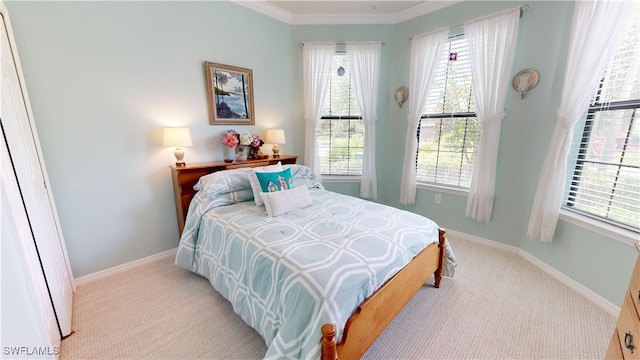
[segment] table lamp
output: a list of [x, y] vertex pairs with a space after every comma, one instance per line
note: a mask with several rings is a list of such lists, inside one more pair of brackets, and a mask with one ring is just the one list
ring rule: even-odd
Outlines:
[[187, 128], [164, 128], [164, 135], [163, 146], [168, 147], [175, 147], [174, 154], [176, 158], [176, 166], [185, 166], [185, 162], [183, 161], [184, 155], [184, 151], [181, 147], [188, 147], [192, 146], [192, 142], [189, 129]]
[[273, 145], [272, 149], [274, 158], [278, 158], [280, 149], [279, 148], [279, 144], [286, 144], [285, 135], [283, 129], [274, 129], [272, 130], [267, 130], [265, 142]]

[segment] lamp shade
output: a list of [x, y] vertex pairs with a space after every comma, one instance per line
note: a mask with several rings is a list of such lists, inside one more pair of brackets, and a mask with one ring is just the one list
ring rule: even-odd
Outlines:
[[192, 140], [190, 134], [189, 128], [165, 128], [164, 133], [163, 146], [168, 147], [188, 147], [192, 146]]
[[267, 130], [265, 141], [266, 143], [273, 144], [286, 144], [284, 129], [274, 129], [272, 130]]

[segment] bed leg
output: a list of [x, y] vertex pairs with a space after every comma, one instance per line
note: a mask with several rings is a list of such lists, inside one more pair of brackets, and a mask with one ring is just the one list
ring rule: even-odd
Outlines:
[[446, 248], [446, 239], [445, 235], [446, 231], [443, 229], [439, 229], [439, 261], [438, 266], [435, 272], [435, 285], [434, 283], [435, 288], [439, 288], [442, 277], [442, 273], [444, 264], [444, 259]]
[[331, 324], [324, 324], [321, 329], [323, 335], [322, 340], [322, 360], [338, 360], [338, 356], [336, 344], [336, 330], [335, 325]]

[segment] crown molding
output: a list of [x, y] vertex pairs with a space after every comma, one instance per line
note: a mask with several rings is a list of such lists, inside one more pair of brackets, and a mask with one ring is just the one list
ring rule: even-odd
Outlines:
[[448, 0], [444, 1], [427, 1], [417, 4], [395, 14], [395, 23], [399, 23], [423, 15], [434, 12], [441, 9], [454, 5], [463, 1], [464, 0]]
[[351, 24], [395, 24], [451, 6], [463, 1], [464, 0], [429, 1], [425, 1], [397, 13], [357, 14], [295, 14], [272, 4], [264, 0], [231, 0], [232, 2], [255, 11], [289, 24], [296, 25]]
[[255, 11], [292, 25], [293, 18], [293, 14], [289, 11], [276, 6], [267, 2], [263, 0], [230, 0], [237, 4]]
[[332, 24], [395, 24], [395, 14], [389, 13], [381, 13], [379, 14], [293, 14], [291, 24], [296, 25], [309, 25]]

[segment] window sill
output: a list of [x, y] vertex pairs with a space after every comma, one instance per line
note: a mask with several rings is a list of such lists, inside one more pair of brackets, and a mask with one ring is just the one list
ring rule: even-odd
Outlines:
[[638, 233], [628, 230], [600, 221], [581, 215], [565, 209], [561, 209], [559, 219], [571, 224], [575, 225], [594, 232], [630, 246], [634, 246], [634, 243], [638, 242], [639, 237], [640, 237]]
[[321, 175], [322, 182], [325, 183], [345, 183], [360, 182], [361, 180], [361, 176], [343, 175]]
[[435, 192], [444, 193], [463, 196], [468, 196], [469, 192], [467, 189], [461, 189], [431, 184], [417, 183], [417, 188], [420, 189], [427, 190]]

